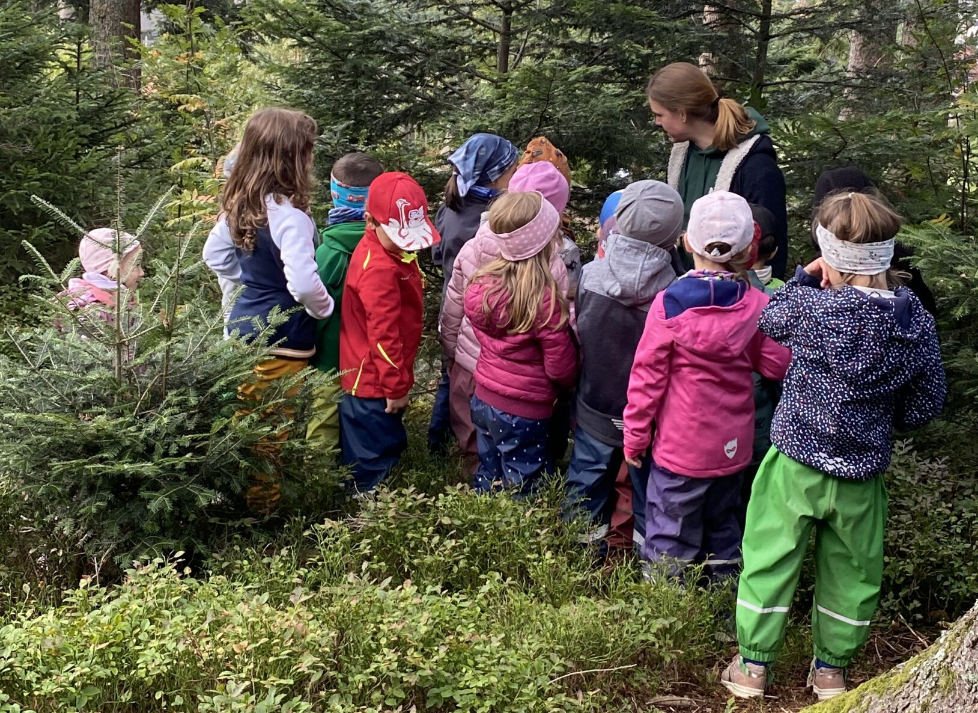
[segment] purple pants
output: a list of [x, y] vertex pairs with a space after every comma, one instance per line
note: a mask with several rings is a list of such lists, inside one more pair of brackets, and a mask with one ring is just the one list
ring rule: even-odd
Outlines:
[[742, 531], [738, 518], [743, 472], [714, 478], [694, 478], [672, 473], [661, 468], [653, 462], [650, 469], [646, 501], [646, 536], [642, 553], [645, 561], [667, 563], [669, 574], [680, 577], [685, 566], [692, 563], [705, 564], [707, 576], [713, 580], [719, 580], [736, 574], [742, 561], [741, 554]]

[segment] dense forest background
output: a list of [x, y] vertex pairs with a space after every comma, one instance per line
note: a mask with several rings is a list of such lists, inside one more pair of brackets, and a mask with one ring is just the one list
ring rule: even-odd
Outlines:
[[[411, 447], [404, 470], [377, 501], [350, 503], [336, 485], [341, 476], [295, 439], [282, 456], [292, 487], [279, 518], [257, 522], [236, 506], [242, 464], [269, 426], [234, 418], [234, 388], [257, 354], [220, 338], [219, 291], [196, 257], [218, 212], [221, 164], [254, 108], [275, 104], [306, 110], [318, 123], [316, 219], [326, 217], [329, 165], [347, 150], [362, 149], [419, 178], [435, 204], [447, 176], [446, 156], [474, 131], [491, 131], [522, 145], [543, 133], [570, 157], [574, 180], [570, 208], [585, 255], [601, 201], [632, 180], [664, 177], [670, 144], [652, 123], [643, 89], [655, 69], [674, 60], [699, 62], [723, 92], [758, 109], [769, 120], [788, 186], [792, 265], [808, 257], [812, 191], [821, 170], [854, 164], [870, 174], [908, 222], [901, 235], [934, 292], [951, 393], [941, 422], [899, 442], [888, 481], [890, 512], [884, 597], [869, 649], [852, 674], [857, 683], [921, 650], [978, 596], [978, 402], [978, 245], [975, 240], [978, 121], [978, 16], [971, 0], [730, 0], [725, 2], [560, 0], [213, 0], [194, 2], [0, 0], [0, 487], [0, 711], [29, 710], [527, 710], [642, 710], [680, 698], [705, 710], [725, 710], [715, 676], [732, 649], [717, 641], [730, 593], [643, 583], [631, 564], [605, 576], [575, 543], [575, 525], [561, 521], [556, 491], [531, 504], [477, 497], [460, 487], [457, 464]], [[142, 235], [148, 266], [133, 324], [82, 342], [57, 332], [52, 298], [71, 272], [80, 229], [115, 224]], [[420, 444], [438, 355], [429, 336], [410, 423], [413, 442]], [[804, 678], [808, 593], [797, 610], [784, 672]], [[315, 378], [294, 395], [282, 390], [268, 398], [295, 402], [300, 422]], [[799, 686], [783, 681], [781, 707], [801, 708]], [[126, 369], [119, 360], [131, 345], [140, 358]]]

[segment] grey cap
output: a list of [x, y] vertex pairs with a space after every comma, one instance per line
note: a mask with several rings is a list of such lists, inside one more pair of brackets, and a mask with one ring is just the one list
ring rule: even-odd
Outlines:
[[615, 212], [617, 231], [624, 236], [649, 243], [665, 249], [673, 247], [682, 230], [684, 215], [684, 206], [679, 193], [666, 184], [656, 180], [644, 180], [632, 183], [624, 189]]

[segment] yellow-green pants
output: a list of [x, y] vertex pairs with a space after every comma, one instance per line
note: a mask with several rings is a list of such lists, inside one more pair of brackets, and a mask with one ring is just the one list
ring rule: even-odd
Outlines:
[[[280, 479], [278, 470], [281, 445], [289, 436], [288, 425], [277, 433], [260, 441], [256, 446], [256, 453], [272, 463], [272, 472], [253, 472], [250, 477], [250, 482], [246, 495], [246, 501], [250, 510], [263, 514], [270, 514], [278, 505], [281, 496]], [[256, 380], [242, 384], [238, 387], [238, 398], [245, 402], [260, 400], [263, 393], [275, 380], [296, 374], [308, 366], [308, 359], [300, 359], [285, 357], [272, 357], [262, 360], [254, 369]], [[284, 408], [278, 412], [274, 409], [268, 409], [264, 416], [280, 416], [287, 419], [293, 418], [294, 414], [290, 408]], [[251, 409], [243, 408], [236, 413], [241, 416], [251, 413]], [[297, 389], [292, 389], [288, 394], [293, 396]]]
[[752, 661], [774, 662], [783, 645], [788, 615], [813, 527], [816, 534], [815, 556], [816, 580], [812, 622], [815, 656], [829, 665], [845, 668], [867, 639], [870, 623], [878, 602], [883, 570], [883, 541], [888, 499], [881, 475], [865, 482], [834, 477], [795, 461], [772, 447], [759, 468], [748, 506], [743, 544], [744, 567], [739, 582], [737, 605], [737, 628], [741, 656]]
[[342, 397], [342, 389], [338, 380], [315, 390], [313, 400], [313, 412], [308, 423], [306, 438], [328, 453], [338, 455], [340, 451], [340, 429], [339, 402]]

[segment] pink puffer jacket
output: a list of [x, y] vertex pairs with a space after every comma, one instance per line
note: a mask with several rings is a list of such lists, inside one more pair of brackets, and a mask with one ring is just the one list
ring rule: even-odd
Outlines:
[[531, 419], [545, 419], [552, 415], [559, 386], [570, 387], [575, 384], [577, 372], [577, 354], [569, 322], [558, 328], [560, 312], [556, 309], [548, 322], [543, 322], [550, 303], [549, 293], [545, 296], [537, 325], [529, 333], [511, 334], [500, 323], [509, 296], [494, 297], [491, 314], [487, 315], [483, 307], [484, 296], [491, 284], [481, 280], [470, 285], [465, 294], [465, 313], [481, 346], [481, 352], [474, 375], [476, 384], [475, 395], [490, 405], [510, 414]]
[[[471, 324], [465, 315], [464, 296], [467, 286], [477, 271], [500, 256], [498, 244], [487, 223], [483, 222], [475, 236], [465, 244], [455, 259], [453, 270], [446, 292], [439, 328], [441, 342], [445, 354], [471, 373], [475, 372], [481, 348]], [[551, 270], [562, 292], [566, 297], [568, 289], [568, 278], [566, 267], [556, 253], [551, 262]]]

